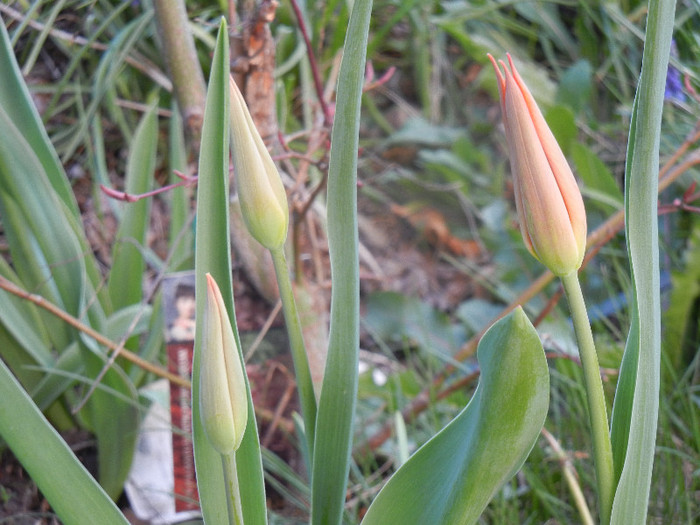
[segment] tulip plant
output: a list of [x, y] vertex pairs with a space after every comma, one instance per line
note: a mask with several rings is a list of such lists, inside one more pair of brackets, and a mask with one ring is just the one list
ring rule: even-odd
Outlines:
[[523, 239], [529, 251], [555, 275], [561, 278], [570, 302], [584, 376], [593, 437], [596, 472], [601, 510], [601, 522], [609, 523], [613, 492], [613, 461], [606, 406], [595, 346], [577, 273], [584, 259], [587, 229], [585, 211], [581, 194], [568, 164], [533, 97], [508, 56], [512, 72], [501, 62], [505, 75], [492, 56], [488, 55], [496, 72], [513, 173], [516, 203]]
[[[267, 517], [261, 448], [234, 310], [229, 239], [229, 164], [230, 152], [242, 215], [251, 236], [271, 253], [289, 336], [302, 415], [296, 426], [311, 488], [310, 524], [335, 525], [343, 522], [358, 380], [359, 318], [359, 279], [356, 175], [360, 108], [372, 0], [354, 0], [338, 82], [328, 178], [327, 227], [332, 277], [331, 320], [327, 362], [319, 394], [314, 389], [284, 250], [289, 221], [287, 197], [277, 168], [257, 131], [241, 93], [230, 76], [228, 29], [223, 19], [219, 28], [208, 86], [199, 163], [195, 265], [197, 296], [197, 324], [192, 381], [194, 450], [202, 515], [206, 524], [264, 525]], [[632, 322], [609, 426], [597, 355], [578, 276], [586, 250], [587, 228], [583, 201], [574, 175], [510, 54], [507, 64], [488, 55], [495, 69], [515, 189], [515, 202], [525, 245], [563, 284], [569, 303], [584, 375], [596, 473], [600, 524], [645, 524], [658, 412], [660, 319], [656, 209], [660, 122], [665, 75], [670, 49], [674, 1], [650, 1], [643, 64], [632, 117], [625, 180], [626, 231], [633, 276]], [[549, 372], [540, 337], [520, 307], [490, 326], [478, 344], [479, 385], [464, 410], [416, 452], [387, 481], [363, 517], [363, 525], [475, 524], [496, 492], [519, 471], [542, 431], [549, 405]], [[111, 500], [78, 463], [0, 359], [0, 433], [66, 523], [126, 523]], [[593, 523], [588, 513], [581, 513], [584, 523]], [[76, 488], [66, 495], [66, 485]]]

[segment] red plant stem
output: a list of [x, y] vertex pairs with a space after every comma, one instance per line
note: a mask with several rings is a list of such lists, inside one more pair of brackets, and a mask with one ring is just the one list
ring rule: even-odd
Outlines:
[[329, 107], [324, 98], [323, 91], [323, 87], [318, 66], [309, 36], [307, 28], [302, 13], [296, 0], [289, 0], [296, 17], [299, 29], [305, 42], [306, 48], [315, 88], [324, 116], [324, 124], [329, 127], [332, 123], [332, 115]]
[[115, 190], [100, 183], [100, 188], [108, 197], [131, 203], [136, 202], [144, 198], [148, 198], [156, 195], [162, 193], [169, 191], [178, 187], [186, 186], [194, 186], [197, 182], [197, 176], [188, 176], [176, 170], [174, 170], [175, 175], [179, 177], [182, 181], [172, 184], [141, 194], [131, 194], [123, 191]]

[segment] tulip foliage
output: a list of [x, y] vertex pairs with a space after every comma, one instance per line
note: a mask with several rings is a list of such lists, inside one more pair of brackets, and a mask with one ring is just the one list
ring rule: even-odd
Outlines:
[[657, 208], [659, 139], [665, 79], [670, 51], [672, 25], [661, 21], [673, 19], [674, 2], [651, 2], [642, 72], [634, 107], [627, 160], [625, 184], [626, 231], [634, 284], [632, 322], [621, 369], [621, 375], [614, 406], [612, 430], [609, 426], [596, 349], [577, 275], [585, 253], [586, 221], [582, 198], [571, 170], [535, 102], [508, 55], [510, 69], [502, 62], [503, 73], [493, 57], [489, 56], [496, 72], [514, 182], [516, 203], [523, 239], [530, 252], [562, 280], [570, 304], [584, 376], [593, 445], [601, 523], [645, 523], [646, 517], [658, 412], [660, 352], [660, 321]]
[[[255, 411], [236, 322], [231, 271], [229, 165], [231, 159], [242, 217], [252, 237], [272, 255], [290, 345], [301, 410], [295, 429], [307, 469], [310, 523], [317, 525], [343, 524], [355, 431], [360, 333], [359, 245], [357, 204], [359, 132], [372, 0], [353, 1], [338, 78], [327, 182], [327, 233], [332, 282], [328, 355], [320, 391], [315, 393], [285, 254], [291, 212], [282, 178], [256, 128], [240, 90], [230, 77], [229, 34], [225, 20], [219, 26], [210, 72], [199, 155], [195, 265], [197, 296], [197, 324], [192, 382], [192, 434], [202, 517], [207, 524], [265, 525], [268, 521], [263, 460]], [[670, 47], [674, 1], [650, 2], [643, 66], [633, 111], [625, 179], [626, 235], [632, 270], [631, 324], [610, 425], [595, 344], [578, 276], [586, 252], [587, 224], [582, 195], [569, 165], [510, 55], [507, 64], [488, 55], [495, 70], [515, 191], [515, 200], [523, 241], [530, 253], [562, 281], [569, 303], [581, 361], [594, 462], [600, 524], [646, 523], [658, 413], [660, 344], [657, 215], [659, 135], [664, 82]], [[0, 438], [10, 446], [65, 523], [126, 523], [113, 501], [122, 488], [137, 435], [137, 386], [146, 374], [110, 357], [95, 339], [2, 292], [0, 296], [1, 339], [10, 343], [0, 363]], [[466, 406], [394, 472], [374, 498], [362, 520], [365, 525], [476, 524], [495, 494], [519, 471], [541, 435], [549, 407], [550, 374], [540, 337], [520, 306], [486, 329], [478, 346], [479, 384]], [[0, 257], [0, 277], [36, 291], [71, 316], [84, 318], [98, 329], [113, 330], [126, 320], [138, 323], [134, 309], [143, 297], [140, 279], [126, 287], [130, 275], [143, 273], [148, 210], [145, 200], [132, 208], [120, 225], [109, 284], [102, 289], [97, 265], [78, 226], [79, 212], [66, 175], [32, 104], [3, 25], [0, 40], [0, 121], [5, 133], [0, 145], [0, 215], [11, 258], [29, 262], [14, 269]], [[100, 487], [74, 456], [40, 411], [71, 397], [68, 378], [82, 374], [101, 384], [79, 415], [96, 434], [101, 465]], [[128, 162], [127, 188], [134, 193], [150, 190], [157, 140], [157, 112], [151, 106], [137, 128]], [[53, 377], [39, 382], [33, 372], [40, 367], [59, 371]], [[584, 523], [592, 523], [589, 513], [581, 512]], [[134, 27], [145, 27], [149, 20], [143, 17]], [[127, 350], [136, 341], [125, 337]]]
[[[521, 309], [495, 324], [479, 346], [479, 360], [482, 366], [480, 385], [471, 403], [440, 433], [416, 453], [389, 482], [366, 517], [367, 523], [425, 523], [474, 522], [502, 484], [516, 473], [535, 444], [549, 405], [549, 386], [547, 365], [539, 338]], [[332, 146], [328, 187], [329, 215], [329, 246], [334, 280], [329, 354], [318, 406], [312, 388], [299, 388], [304, 415], [312, 477], [311, 523], [326, 524], [341, 523], [353, 431], [354, 399], [357, 388], [357, 353], [359, 342], [359, 299], [356, 203], [356, 156], [365, 50], [371, 2], [358, 0], [353, 10], [339, 82], [338, 101], [332, 139]], [[286, 198], [276, 190], [280, 178], [253, 125], [236, 85], [231, 85], [231, 118], [233, 159], [243, 214], [252, 236], [269, 249], [274, 258], [279, 249], [279, 233], [286, 233], [286, 218], [277, 213], [286, 207]], [[210, 469], [221, 470], [214, 462], [205, 464], [200, 453], [197, 461], [204, 518], [214, 523], [222, 509], [231, 508], [231, 495], [222, 490]], [[208, 185], [225, 185], [226, 169], [200, 180], [199, 212], [207, 215], [218, 209], [221, 217], [214, 221], [200, 221], [199, 229], [225, 221], [227, 210], [222, 198]], [[210, 326], [208, 321], [196, 333], [204, 332], [196, 346], [200, 381], [193, 396], [206, 395], [205, 378], [218, 374], [202, 370]], [[227, 90], [218, 84], [225, 76], [220, 68], [225, 62], [215, 54], [208, 105], [218, 98], [224, 108]], [[205, 135], [225, 136], [220, 117], [220, 112], [213, 112], [205, 122]], [[247, 504], [241, 493], [244, 523], [263, 523], [265, 514]], [[196, 272], [216, 256], [208, 244], [198, 243]], [[212, 445], [206, 434], [195, 433], [195, 450]], [[219, 32], [217, 49], [227, 49], [227, 33], [223, 25]], [[295, 370], [303, 378], [309, 366], [295, 358]], [[294, 313], [284, 311], [291, 337], [294, 330]], [[284, 305], [285, 275], [277, 274]], [[241, 448], [235, 452], [236, 461], [247, 453]], [[228, 250], [218, 248], [219, 257], [228, 258]], [[200, 417], [208, 417], [203, 397]], [[197, 318], [210, 319], [209, 308]], [[237, 473], [224, 471], [225, 479]]]
[[431, 523], [475, 523], [497, 490], [519, 470], [536, 442], [545, 420], [549, 403], [549, 373], [539, 337], [522, 310], [518, 309], [494, 324], [481, 339], [478, 350], [478, 358], [481, 369], [481, 379], [472, 399], [460, 414], [410, 458], [387, 483], [371, 505], [363, 521], [363, 525], [378, 525], [388, 523], [416, 524]]

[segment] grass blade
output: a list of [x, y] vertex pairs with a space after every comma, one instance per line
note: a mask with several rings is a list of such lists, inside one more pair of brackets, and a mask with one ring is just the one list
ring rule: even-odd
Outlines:
[[[172, 252], [170, 268], [174, 271], [191, 268], [193, 252], [193, 232], [189, 217], [191, 189], [186, 187], [177, 187], [170, 191], [170, 214], [169, 239]], [[177, 105], [173, 102], [169, 130], [169, 159], [168, 164], [171, 171], [177, 170], [188, 175], [187, 152], [182, 121]], [[180, 180], [172, 173], [169, 181], [174, 184]]]
[[101, 58], [100, 63], [93, 76], [94, 80], [91, 100], [85, 112], [85, 117], [78, 122], [72, 135], [63, 148], [59, 148], [63, 159], [69, 159], [80, 145], [81, 141], [86, 141], [89, 137], [89, 127], [92, 120], [96, 118], [99, 105], [103, 102], [109, 91], [116, 83], [116, 79], [128, 55], [132, 49], [143, 37], [144, 32], [148, 29], [154, 12], [149, 10], [128, 23], [111, 41], [108, 49]]
[[[113, 264], [110, 273], [108, 287], [113, 309], [118, 310], [140, 302], [142, 298], [142, 277], [145, 265], [141, 247], [145, 245], [146, 234], [149, 223], [149, 214], [151, 199], [142, 199], [137, 202], [125, 204], [121, 222], [116, 235], [112, 258]], [[139, 194], [147, 192], [152, 188], [155, 168], [158, 127], [156, 112], [157, 106], [153, 105], [142, 119], [136, 130], [129, 155], [124, 190], [131, 194]]]

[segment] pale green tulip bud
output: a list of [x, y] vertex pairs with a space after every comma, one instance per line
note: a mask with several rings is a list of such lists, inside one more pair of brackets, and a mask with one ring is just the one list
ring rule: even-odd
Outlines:
[[248, 417], [248, 402], [244, 373], [229, 317], [218, 286], [211, 275], [207, 273], [207, 294], [203, 325], [202, 348], [200, 367], [200, 408], [202, 425], [211, 444], [221, 454], [228, 454], [238, 449], [244, 434]]
[[243, 97], [234, 81], [230, 78], [231, 105], [230, 116], [231, 130], [232, 156], [238, 194], [245, 223], [252, 236], [261, 244], [271, 250], [279, 248], [285, 243], [289, 219], [289, 213], [286, 193], [278, 171], [254, 124]]
[[585, 252], [587, 231], [585, 211], [581, 194], [571, 169], [535, 101], [516, 69], [509, 54], [510, 71], [504, 62], [500, 61], [504, 74], [493, 57], [488, 55], [497, 73], [501, 104], [513, 175], [516, 204], [523, 239], [530, 252], [557, 276], [565, 276], [580, 268]]

